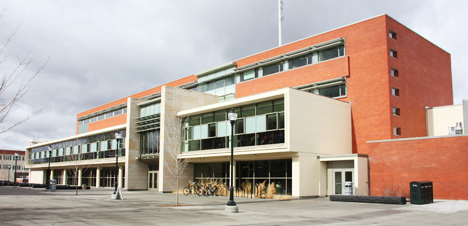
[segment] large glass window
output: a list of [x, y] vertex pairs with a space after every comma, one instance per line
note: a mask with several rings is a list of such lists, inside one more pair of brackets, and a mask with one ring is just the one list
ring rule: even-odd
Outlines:
[[281, 63], [279, 63], [263, 67], [263, 76], [266, 76], [272, 74], [277, 73], [281, 71], [282, 71], [283, 63], [282, 61]]
[[307, 65], [308, 61], [308, 57], [311, 55], [307, 56], [304, 56], [296, 58], [289, 60], [289, 69], [293, 69], [299, 67], [303, 67], [301, 66]]
[[[234, 143], [235, 147], [259, 145], [267, 144], [284, 143], [284, 99], [277, 99], [244, 106], [235, 108], [235, 112], [238, 112], [238, 118], [234, 126], [235, 132]], [[227, 119], [227, 113], [229, 109], [193, 116], [185, 123], [183, 132], [184, 136], [184, 141], [182, 144], [182, 151], [206, 150], [210, 149], [225, 148], [229, 147], [229, 137], [231, 133], [231, 127], [230, 123]], [[265, 135], [268, 139], [261, 140]], [[268, 134], [263, 133], [268, 132]]]

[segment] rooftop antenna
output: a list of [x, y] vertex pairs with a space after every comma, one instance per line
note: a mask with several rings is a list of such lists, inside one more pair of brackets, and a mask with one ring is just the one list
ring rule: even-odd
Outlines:
[[279, 19], [278, 23], [279, 29], [279, 46], [283, 45], [282, 44], [282, 22], [284, 19], [283, 15], [282, 17], [283, 5], [283, 0], [278, 0], [278, 14], [279, 18], [277, 19]]

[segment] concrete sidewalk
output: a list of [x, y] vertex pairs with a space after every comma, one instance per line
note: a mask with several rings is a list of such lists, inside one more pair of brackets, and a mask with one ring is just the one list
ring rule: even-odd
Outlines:
[[395, 205], [379, 204], [332, 202], [327, 198], [292, 200], [265, 200], [236, 198], [240, 213], [225, 213], [224, 208], [229, 199], [225, 197], [204, 197], [179, 195], [181, 207], [174, 207], [175, 201], [175, 194], [164, 194], [156, 192], [140, 191], [123, 191], [124, 200], [111, 200], [112, 189], [95, 189], [80, 191], [77, 197], [74, 190], [51, 192], [44, 189], [34, 189], [10, 187], [0, 187], [0, 225], [218, 225], [365, 225], [373, 224], [378, 225], [468, 225], [468, 201], [460, 201], [438, 200], [434, 203], [426, 205]]

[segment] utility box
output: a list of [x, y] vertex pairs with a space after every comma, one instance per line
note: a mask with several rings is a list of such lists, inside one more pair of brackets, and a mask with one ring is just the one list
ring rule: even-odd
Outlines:
[[344, 195], [353, 195], [353, 183], [348, 181], [346, 182], [344, 182]]
[[433, 183], [430, 181], [415, 181], [410, 183], [410, 194], [411, 204], [424, 204], [433, 203]]
[[55, 192], [56, 190], [56, 180], [54, 179], [50, 180], [49, 179], [49, 184], [51, 192]]

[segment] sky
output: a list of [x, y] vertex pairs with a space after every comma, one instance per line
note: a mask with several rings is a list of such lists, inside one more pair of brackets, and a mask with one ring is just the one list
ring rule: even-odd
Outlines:
[[[78, 113], [177, 79], [278, 46], [278, 0], [176, 0], [94, 1], [54, 1], [40, 0], [8, 1], [0, 0], [0, 10], [5, 9], [0, 22], [0, 46], [4, 46], [7, 38], [17, 30], [14, 37], [0, 54], [0, 73], [7, 76], [20, 59], [28, 56], [34, 60], [20, 76], [26, 82], [45, 62], [45, 67], [31, 83], [27, 95], [19, 101], [0, 125], [0, 129], [4, 129], [40, 109], [39, 114], [28, 121], [0, 135], [0, 149], [24, 150], [32, 138], [48, 141], [74, 135], [76, 131], [76, 119]], [[468, 34], [467, 21], [468, 1], [444, 0], [355, 0], [351, 1], [339, 0], [316, 1], [308, 0], [284, 0], [282, 36], [285, 44], [383, 14], [390, 16], [451, 54], [454, 104], [461, 104], [462, 99], [468, 99], [468, 78], [464, 69], [464, 63], [468, 62], [468, 49], [465, 38]], [[0, 101], [4, 104], [22, 81], [18, 79], [8, 90], [0, 94]]]

